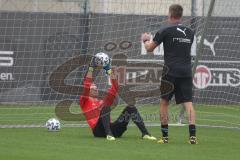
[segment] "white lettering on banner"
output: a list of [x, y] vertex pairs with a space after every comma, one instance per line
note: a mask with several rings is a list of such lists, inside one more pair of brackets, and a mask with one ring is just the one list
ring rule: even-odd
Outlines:
[[0, 67], [8, 67], [13, 66], [14, 60], [12, 56], [13, 55], [13, 51], [0, 51]]
[[230, 86], [235, 87], [240, 86], [240, 70], [236, 68], [213, 68], [211, 69], [210, 69], [212, 73], [212, 83], [210, 83], [210, 86]]
[[[151, 84], [152, 85], [160, 85], [160, 81], [162, 76], [162, 72], [163, 68], [161, 67], [132, 67], [121, 66], [117, 67], [113, 67], [113, 69], [117, 74], [118, 83], [122, 85], [143, 85], [141, 84], [147, 85]], [[111, 84], [110, 82], [109, 80], [109, 84]]]
[[[12, 67], [14, 64], [14, 60], [13, 56], [14, 52], [12, 51], [0, 51], [0, 70], [3, 67]], [[7, 73], [3, 72], [1, 73], [0, 74], [0, 80], [4, 81], [13, 80], [14, 80], [13, 75], [12, 73]]]
[[6, 81], [7, 80], [14, 80], [13, 77], [12, 73], [0, 73], [0, 80]]
[[197, 67], [196, 72], [193, 78], [193, 83], [196, 88], [201, 89], [208, 88], [206, 87], [213, 86], [217, 86], [228, 87], [226, 86], [235, 87], [240, 86], [240, 70], [236, 68], [209, 68], [206, 66], [201, 65]]

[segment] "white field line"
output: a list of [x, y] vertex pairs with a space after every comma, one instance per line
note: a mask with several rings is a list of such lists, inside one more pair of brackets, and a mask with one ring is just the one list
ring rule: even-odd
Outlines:
[[[233, 63], [238, 64], [239, 63], [240, 65], [240, 61], [227, 61], [221, 60], [223, 61], [215, 60], [200, 60], [197, 62], [202, 63]], [[154, 62], [152, 63], [157, 62], [163, 62], [163, 60], [159, 59], [127, 59], [128, 62]]]
[[[42, 128], [45, 126], [43, 125], [0, 125], [0, 128]], [[240, 132], [240, 127], [223, 126], [219, 125], [197, 125], [198, 127], [211, 128], [217, 128], [230, 129], [239, 130]], [[81, 128], [86, 128], [89, 126], [86, 124], [64, 124], [63, 127], [70, 128], [80, 127]], [[155, 127], [160, 127], [160, 123], [156, 123], [148, 122], [147, 121], [146, 126], [154, 127], [157, 126]], [[180, 127], [187, 126], [187, 124], [179, 124], [175, 123], [177, 124], [169, 124], [169, 126]], [[135, 125], [133, 124], [129, 124], [130, 127], [135, 127]]]

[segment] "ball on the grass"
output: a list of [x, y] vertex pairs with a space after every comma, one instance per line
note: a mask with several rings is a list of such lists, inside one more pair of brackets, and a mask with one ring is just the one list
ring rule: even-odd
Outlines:
[[50, 131], [59, 131], [61, 127], [60, 121], [58, 119], [52, 118], [48, 120], [45, 125], [49, 132]]
[[96, 54], [95, 57], [95, 64], [100, 67], [104, 67], [108, 65], [110, 63], [110, 59], [108, 55], [106, 53], [100, 52]]

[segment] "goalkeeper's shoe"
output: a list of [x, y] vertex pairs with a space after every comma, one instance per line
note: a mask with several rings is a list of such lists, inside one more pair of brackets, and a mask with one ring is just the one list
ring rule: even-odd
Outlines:
[[158, 139], [153, 136], [147, 134], [145, 135], [144, 136], [143, 134], [142, 139], [151, 140], [156, 140]]
[[195, 136], [191, 136], [190, 138], [189, 136], [189, 140], [188, 143], [191, 144], [198, 144], [197, 139]]
[[163, 137], [161, 138], [156, 142], [160, 144], [164, 144], [168, 143], [168, 137]]
[[110, 135], [108, 135], [107, 134], [106, 139], [110, 141], [114, 141], [115, 139], [116, 138]]

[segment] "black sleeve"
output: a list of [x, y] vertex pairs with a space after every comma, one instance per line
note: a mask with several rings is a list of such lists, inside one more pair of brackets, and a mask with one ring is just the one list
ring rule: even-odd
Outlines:
[[153, 39], [154, 42], [158, 45], [160, 45], [163, 41], [165, 34], [164, 33], [164, 29], [162, 29], [158, 31], [155, 35]]

